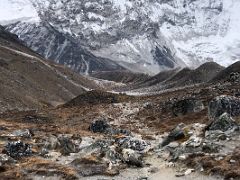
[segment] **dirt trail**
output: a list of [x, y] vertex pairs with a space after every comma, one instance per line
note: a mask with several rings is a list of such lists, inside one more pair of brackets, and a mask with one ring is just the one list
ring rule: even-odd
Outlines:
[[[81, 177], [81, 179], [86, 180], [98, 180], [102, 179], [107, 180], [113, 180], [111, 179], [117, 180], [121, 180], [125, 179], [130, 180], [221, 180], [221, 178], [217, 177], [210, 176], [206, 176], [198, 172], [194, 172], [188, 175], [180, 177], [176, 177], [176, 174], [180, 174], [177, 171], [183, 167], [168, 167], [164, 161], [159, 158], [155, 156], [150, 156], [146, 158], [146, 162], [151, 164], [151, 166], [142, 168], [131, 168], [121, 171], [119, 175], [114, 177], [115, 178], [103, 176], [83, 177], [85, 178]], [[155, 169], [155, 172], [152, 171]]]

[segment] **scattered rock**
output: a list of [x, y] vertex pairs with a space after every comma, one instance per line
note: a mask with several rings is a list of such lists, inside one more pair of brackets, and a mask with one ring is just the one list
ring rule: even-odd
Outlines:
[[184, 174], [186, 176], [190, 174], [196, 170], [192, 169], [187, 169]]
[[236, 72], [232, 72], [229, 77], [229, 81], [233, 83], [237, 83], [240, 82], [240, 73]]
[[228, 130], [231, 129], [232, 129], [237, 126], [236, 122], [234, 121], [228, 113], [223, 113], [220, 117], [216, 118], [207, 128], [207, 130], [219, 130], [223, 131], [223, 132]]
[[89, 130], [95, 133], [105, 133], [110, 126], [105, 119], [97, 119], [99, 120], [95, 120], [94, 123], [93, 121], [89, 128]]
[[143, 104], [143, 108], [147, 109], [151, 109], [153, 106], [154, 105], [150, 102], [146, 102]]
[[163, 141], [161, 145], [163, 147], [174, 141], [179, 140], [185, 138], [185, 133], [183, 129], [185, 125], [183, 124], [179, 124], [177, 127], [172, 130], [169, 134]]
[[[43, 149], [45, 149], [45, 151], [50, 150], [58, 150], [64, 155], [69, 155], [71, 153], [77, 153], [79, 151], [79, 147], [78, 144], [75, 143], [73, 139], [75, 137], [70, 137], [67, 135], [58, 135], [58, 137], [51, 135], [46, 141]], [[79, 143], [81, 142], [81, 138], [79, 136]]]
[[195, 112], [199, 112], [203, 110], [204, 108], [203, 102], [202, 101], [191, 98], [190, 99], [186, 99], [178, 101], [177, 102], [173, 104], [173, 114], [176, 116], [180, 116], [185, 115], [189, 113]]
[[15, 162], [15, 160], [9, 156], [5, 154], [0, 154], [0, 163], [4, 164], [7, 163], [11, 163]]
[[110, 135], [118, 135], [122, 134], [127, 136], [131, 135], [131, 132], [127, 130], [118, 128], [111, 127], [111, 125], [109, 125], [105, 119], [100, 119], [93, 121], [89, 128], [89, 130], [95, 133], [104, 133]]
[[153, 167], [149, 169], [148, 172], [153, 173], [153, 174], [158, 172], [159, 170], [159, 168], [155, 167]]
[[133, 150], [131, 149], [123, 149], [122, 154], [123, 154], [123, 158], [124, 162], [125, 162], [129, 165], [139, 167], [143, 167], [143, 163], [141, 159], [141, 156]]
[[63, 155], [67, 155], [71, 153], [75, 153], [79, 151], [78, 146], [79, 145], [76, 145], [73, 141], [73, 140], [68, 137], [64, 135], [60, 135], [58, 138], [58, 140], [60, 144], [60, 151]]
[[8, 155], [13, 158], [17, 159], [25, 156], [30, 156], [32, 153], [31, 146], [28, 144], [26, 144], [21, 141], [17, 141], [15, 142], [8, 142], [7, 146], [6, 144], [4, 151], [3, 149], [3, 153]]
[[149, 147], [149, 144], [145, 141], [144, 140], [132, 137], [128, 137], [130, 136], [126, 137], [120, 138], [117, 140], [118, 145], [122, 148], [128, 149], [132, 149], [132, 150], [140, 152], [147, 151]]
[[236, 160], [231, 159], [230, 162], [230, 163], [234, 164], [232, 163], [236, 163]]
[[108, 167], [108, 164], [105, 162], [101, 162], [100, 160], [95, 158], [95, 157], [94, 157], [91, 156], [80, 159], [76, 159], [70, 163], [70, 164], [76, 168], [78, 173], [83, 176], [103, 175], [105, 175], [107, 171]]
[[174, 176], [178, 177], [182, 177], [186, 175], [183, 173], [179, 173]]
[[28, 129], [23, 129], [25, 130], [17, 130], [11, 133], [11, 135], [17, 137], [30, 138], [34, 135], [32, 131]]
[[150, 178], [143, 176], [145, 177], [140, 177], [136, 180], [148, 180]]
[[233, 117], [240, 116], [240, 99], [236, 97], [223, 95], [215, 98], [209, 103], [208, 112], [210, 119], [215, 119], [222, 115], [223, 113], [227, 113], [231, 116]]

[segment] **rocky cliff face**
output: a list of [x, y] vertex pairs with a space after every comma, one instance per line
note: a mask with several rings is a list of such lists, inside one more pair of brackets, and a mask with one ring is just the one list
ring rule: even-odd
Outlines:
[[[58, 62], [69, 65], [74, 69], [78, 71], [87, 73], [92, 70], [118, 69], [119, 68], [116, 64], [133, 71], [138, 71], [152, 73], [156, 73], [163, 70], [180, 66], [197, 66], [207, 61], [215, 61], [223, 65], [227, 65], [238, 60], [239, 55], [238, 53], [239, 45], [236, 34], [240, 29], [238, 11], [240, 3], [232, 0], [140, 0], [136, 1], [126, 0], [84, 0], [80, 1], [74, 0], [42, 0], [32, 2], [40, 17], [40, 22], [32, 24], [20, 21], [18, 24], [8, 26], [8, 29], [17, 34], [32, 48], [46, 57], [53, 59]], [[82, 58], [82, 51], [88, 52], [89, 56], [96, 58], [94, 68], [90, 62], [93, 58]], [[56, 33], [61, 35], [64, 39], [68, 39], [67, 43], [58, 38], [52, 39], [52, 35], [56, 36]], [[40, 40], [44, 33], [47, 43]], [[49, 29], [54, 29], [54, 33], [49, 35], [48, 33]], [[99, 62], [104, 63], [104, 68], [99, 68]], [[76, 45], [80, 52], [74, 51]], [[115, 67], [109, 66], [109, 60], [105, 59], [111, 59], [110, 64]], [[57, 41], [65, 42], [59, 44]], [[50, 46], [57, 47], [51, 49]], [[46, 47], [44, 51], [42, 47]]]

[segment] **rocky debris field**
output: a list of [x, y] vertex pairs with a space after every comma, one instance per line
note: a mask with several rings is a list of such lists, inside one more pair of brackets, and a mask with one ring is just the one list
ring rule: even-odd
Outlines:
[[[227, 82], [217, 85], [203, 85], [199, 87], [192, 87], [163, 93], [158, 95], [141, 97], [132, 97], [122, 94], [103, 93], [94, 91], [88, 92], [91, 96], [82, 95], [78, 97], [71, 103], [51, 109], [48, 108], [36, 111], [11, 111], [0, 114], [0, 174], [2, 179], [137, 179], [157, 179], [161, 178], [178, 179], [240, 179], [240, 173], [239, 167], [240, 161], [240, 153], [239, 148], [240, 140], [239, 117], [240, 113], [239, 82]], [[93, 99], [95, 103], [91, 103]]]

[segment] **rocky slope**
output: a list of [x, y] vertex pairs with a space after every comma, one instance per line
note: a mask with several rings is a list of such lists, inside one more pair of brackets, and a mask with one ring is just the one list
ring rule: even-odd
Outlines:
[[[120, 88], [120, 90], [132, 92], [140, 92], [145, 94], [152, 93], [156, 93], [160, 91], [169, 90], [176, 88], [180, 88], [202, 84], [205, 84], [210, 82], [214, 80], [215, 78], [228, 69], [228, 68], [225, 68], [214, 62], [207, 62], [195, 69], [185, 68], [181, 69], [179, 68], [167, 71], [163, 71], [156, 75], [135, 83], [125, 87]], [[230, 75], [229, 71], [230, 72], [235, 72], [236, 71], [232, 71], [232, 67], [231, 70], [229, 70], [225, 77], [229, 77]]]
[[[88, 71], [87, 65], [89, 61], [81, 57], [81, 53], [77, 54], [72, 44], [77, 43], [84, 49], [98, 57], [110, 59], [122, 66], [133, 71], [144, 72], [155, 74], [160, 71], [181, 66], [192, 66], [196, 67], [205, 62], [213, 60], [222, 65], [229, 65], [238, 60], [238, 42], [237, 33], [240, 29], [239, 24], [238, 12], [239, 2], [231, 0], [214, 0], [210, 1], [206, 0], [173, 0], [169, 1], [159, 0], [150, 0], [133, 1], [125, 0], [121, 1], [113, 0], [98, 1], [94, 0], [74, 1], [76, 0], [66, 1], [55, 0], [53, 1], [43, 0], [45, 1], [34, 1], [35, 8], [39, 15], [40, 21], [30, 23], [25, 21], [21, 21], [17, 24], [9, 26], [9, 30], [19, 35], [29, 46], [43, 55], [52, 59], [68, 65], [77, 70], [84, 72]], [[50, 26], [65, 38], [69, 40], [64, 43], [60, 43], [45, 30]], [[47, 43], [50, 47], [59, 46], [59, 50], [54, 47], [52, 51], [44, 50], [45, 42], [41, 40], [42, 34], [48, 40]], [[112, 66], [108, 67], [107, 63], [105, 67], [112, 69]], [[36, 17], [35, 12], [31, 16]], [[102, 58], [98, 59], [103, 62]], [[35, 46], [37, 42], [39, 46]]]
[[96, 87], [95, 83], [82, 76], [73, 73], [58, 65], [52, 64], [48, 62], [39, 55], [34, 52], [23, 45], [16, 35], [11, 34], [5, 31], [3, 27], [0, 27], [0, 66], [1, 72], [0, 81], [1, 85], [0, 106], [1, 111], [16, 109], [37, 108], [47, 105], [48, 106], [59, 104], [69, 100], [91, 88], [95, 88]]

